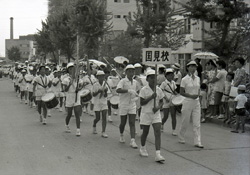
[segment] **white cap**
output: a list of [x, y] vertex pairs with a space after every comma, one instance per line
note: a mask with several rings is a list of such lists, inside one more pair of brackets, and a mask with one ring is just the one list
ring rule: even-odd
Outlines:
[[34, 70], [34, 68], [35, 67], [31, 66], [30, 65], [29, 70]]
[[166, 73], [173, 73], [174, 72], [172, 68], [167, 68], [165, 72]]
[[20, 72], [25, 73], [26, 73], [26, 70], [24, 69]]
[[96, 76], [100, 75], [104, 75], [106, 74], [102, 71], [98, 70]]
[[74, 66], [74, 64], [75, 63], [71, 62], [67, 64], [67, 69], [70, 67]]
[[190, 61], [187, 65], [187, 66], [192, 65], [198, 66], [196, 62], [194, 61]]
[[246, 90], [246, 86], [244, 85], [239, 85], [238, 87], [238, 91], [239, 90], [245, 91]]
[[137, 63], [134, 65], [134, 68], [141, 68], [142, 67], [141, 64]]
[[135, 69], [135, 67], [131, 64], [130, 64], [126, 66], [125, 70], [130, 69]]
[[180, 69], [180, 64], [179, 63], [175, 63], [175, 64], [171, 66], [172, 68], [176, 69]]
[[151, 75], [155, 75], [155, 70], [150, 69], [150, 71], [149, 69], [146, 73], [146, 76]]

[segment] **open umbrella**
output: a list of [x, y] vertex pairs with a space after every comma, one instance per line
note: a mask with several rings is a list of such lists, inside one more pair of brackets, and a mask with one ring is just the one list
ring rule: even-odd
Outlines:
[[106, 67], [108, 66], [104, 63], [100, 61], [92, 59], [89, 59], [89, 62], [94, 64], [98, 66], [99, 67], [102, 65]]
[[118, 56], [114, 58], [114, 61], [117, 63], [122, 64], [126, 61], [128, 64], [129, 62], [129, 60], [123, 56]]
[[196, 53], [194, 56], [194, 58], [205, 59], [216, 59], [219, 57], [217, 55], [211, 52], [198, 52], [200, 53]]

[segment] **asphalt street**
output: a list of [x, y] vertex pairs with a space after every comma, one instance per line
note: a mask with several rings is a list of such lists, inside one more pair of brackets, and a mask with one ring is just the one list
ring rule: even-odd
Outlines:
[[[126, 144], [119, 143], [119, 117], [114, 115], [113, 118], [114, 122], [107, 125], [107, 130], [108, 138], [101, 138], [101, 122], [98, 123], [97, 128], [98, 134], [92, 134], [92, 125], [94, 117], [83, 113], [81, 127], [81, 137], [75, 137], [76, 126], [73, 118], [70, 123], [71, 133], [65, 133], [65, 112], [60, 112], [54, 109], [52, 111], [52, 117], [48, 118], [47, 125], [42, 125], [39, 121], [39, 116], [36, 110], [24, 104], [21, 104], [14, 91], [12, 82], [8, 79], [2, 78], [0, 82], [0, 175], [107, 175], [130, 175], [134, 174], [139, 175], [151, 174], [162, 175], [250, 175], [250, 135], [249, 131], [243, 134], [234, 134], [230, 132], [230, 128], [224, 127], [220, 125], [211, 123], [204, 123], [201, 127], [203, 149], [195, 148], [193, 144], [193, 135], [191, 123], [186, 135], [186, 144], [179, 144], [177, 137], [171, 135], [171, 117], [167, 122], [164, 133], [162, 133], [162, 146], [161, 153], [166, 159], [165, 164], [159, 164], [154, 161], [155, 151], [154, 142], [153, 129], [151, 128], [147, 143], [147, 149], [150, 156], [146, 158], [139, 155], [139, 149], [134, 149], [129, 146], [130, 139], [128, 125], [125, 134]], [[140, 146], [140, 137], [136, 135], [136, 143]], [[139, 123], [137, 122], [137, 131], [139, 131]], [[177, 120], [180, 121], [180, 115]]]

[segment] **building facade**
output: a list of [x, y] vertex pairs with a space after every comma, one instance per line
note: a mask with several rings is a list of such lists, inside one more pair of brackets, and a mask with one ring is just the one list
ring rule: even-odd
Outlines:
[[13, 47], [18, 47], [20, 50], [21, 54], [21, 58], [25, 60], [30, 60], [34, 55], [35, 57], [36, 51], [36, 41], [34, 41], [34, 35], [28, 35], [26, 36], [20, 36], [19, 39], [6, 39], [5, 42], [5, 54], [7, 59], [8, 57], [8, 50], [12, 48]]

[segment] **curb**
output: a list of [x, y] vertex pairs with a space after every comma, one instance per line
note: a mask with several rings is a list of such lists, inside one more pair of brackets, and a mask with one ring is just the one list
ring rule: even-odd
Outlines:
[[[227, 124], [222, 121], [224, 120], [213, 118], [206, 118], [206, 122], [208, 123], [212, 123], [224, 126], [225, 127], [231, 128], [235, 128], [235, 125], [233, 124]], [[245, 131], [250, 131], [250, 124], [246, 123], [245, 126]]]

